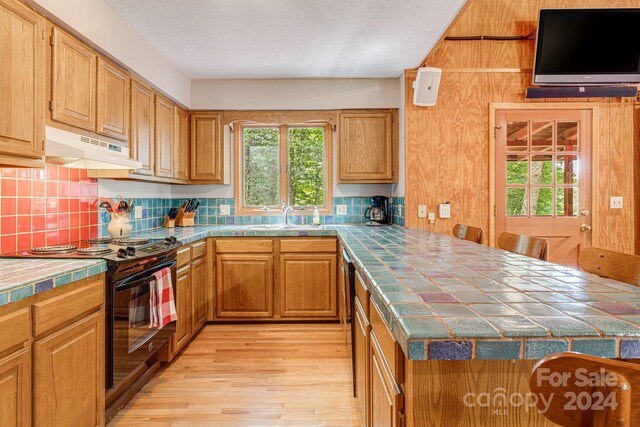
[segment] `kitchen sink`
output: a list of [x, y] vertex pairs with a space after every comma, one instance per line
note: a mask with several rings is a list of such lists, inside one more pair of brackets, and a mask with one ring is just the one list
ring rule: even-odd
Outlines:
[[248, 230], [281, 230], [288, 230], [292, 231], [303, 230], [317, 230], [322, 228], [322, 226], [312, 225], [304, 224], [306, 225], [282, 224], [257, 224], [255, 225], [247, 225], [246, 228]]

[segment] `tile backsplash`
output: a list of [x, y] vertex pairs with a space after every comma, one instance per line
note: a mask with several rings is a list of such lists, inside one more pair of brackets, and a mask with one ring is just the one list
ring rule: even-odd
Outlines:
[[97, 205], [98, 185], [96, 180], [88, 178], [85, 170], [66, 168], [48, 164], [44, 169], [16, 168], [0, 168], [0, 253], [7, 253], [47, 245], [61, 244], [97, 236], [98, 232], [98, 209]]
[[[267, 216], [239, 216], [234, 214], [234, 198], [200, 198], [201, 204], [197, 212], [196, 219], [196, 225], [216, 225], [233, 224], [238, 225], [261, 224], [275, 224], [281, 221], [281, 215]], [[181, 198], [134, 198], [134, 205], [143, 207], [143, 219], [134, 219], [134, 213], [131, 214], [133, 231], [138, 232], [161, 227], [165, 215], [171, 207], [179, 207], [185, 199]], [[367, 221], [363, 216], [365, 210], [370, 204], [370, 197], [334, 197], [333, 202], [333, 215], [321, 215], [321, 224], [361, 224]], [[394, 224], [404, 225], [404, 197], [396, 198], [389, 200], [395, 213], [394, 218]], [[106, 226], [111, 218], [105, 210], [101, 209], [99, 215], [99, 232], [102, 237], [107, 235]], [[347, 205], [347, 215], [337, 215], [336, 204]], [[229, 205], [231, 214], [227, 216], [220, 215], [220, 205]], [[289, 217], [291, 222], [300, 223], [301, 219], [300, 215], [293, 211]], [[305, 223], [312, 223], [312, 209], [305, 212]], [[128, 195], [123, 194], [124, 199], [128, 199]]]

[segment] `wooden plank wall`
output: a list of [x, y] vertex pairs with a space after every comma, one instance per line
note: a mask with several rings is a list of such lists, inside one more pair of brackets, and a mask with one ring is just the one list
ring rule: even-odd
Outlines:
[[[450, 233], [454, 224], [460, 222], [489, 229], [489, 103], [507, 103], [528, 102], [524, 97], [526, 87], [531, 86], [534, 45], [534, 41], [446, 41], [442, 40], [425, 59], [422, 65], [442, 68], [443, 72], [437, 105], [433, 107], [417, 107], [412, 104], [413, 93], [412, 84], [417, 70], [406, 70], [405, 90], [406, 226], [430, 229], [427, 220], [417, 218], [417, 204], [426, 204], [430, 212], [437, 212], [437, 205], [448, 200], [452, 205], [452, 219], [437, 220], [433, 230]], [[615, 99], [561, 100], [555, 99], [548, 102], [594, 102], [601, 107], [599, 158], [594, 167], [597, 181], [598, 203], [593, 208], [598, 214], [597, 235], [593, 235], [593, 244], [614, 250], [634, 252], [637, 233], [634, 204], [634, 113], [634, 101]], [[523, 35], [536, 28], [539, 8], [612, 7], [640, 7], [640, 0], [470, 0], [469, 4], [447, 31], [446, 35], [459, 36], [492, 35]], [[624, 196], [624, 210], [609, 210], [609, 196]]]

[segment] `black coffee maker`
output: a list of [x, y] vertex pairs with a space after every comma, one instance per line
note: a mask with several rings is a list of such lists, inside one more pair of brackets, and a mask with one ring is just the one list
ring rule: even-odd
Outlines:
[[389, 201], [388, 197], [382, 196], [371, 196], [371, 207], [369, 207], [365, 210], [364, 217], [369, 221], [366, 225], [388, 225], [392, 223], [392, 219], [390, 214], [389, 205]]

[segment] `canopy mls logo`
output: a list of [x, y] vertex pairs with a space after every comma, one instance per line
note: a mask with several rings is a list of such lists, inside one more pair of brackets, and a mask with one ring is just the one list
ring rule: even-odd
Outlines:
[[572, 372], [553, 372], [546, 368], [541, 368], [536, 371], [536, 386], [551, 389], [557, 389], [557, 392], [538, 393], [530, 392], [515, 392], [509, 393], [505, 388], [499, 387], [491, 391], [476, 393], [468, 392], [463, 397], [464, 407], [478, 407], [490, 409], [492, 415], [499, 416], [509, 415], [509, 411], [515, 409], [523, 407], [526, 412], [536, 409], [543, 415], [547, 412], [555, 400], [560, 400], [560, 404], [565, 411], [583, 411], [588, 410], [595, 411], [614, 410], [618, 407], [617, 394], [612, 390], [625, 386], [619, 383], [617, 375], [602, 369], [596, 372], [583, 368], [579, 368]]

